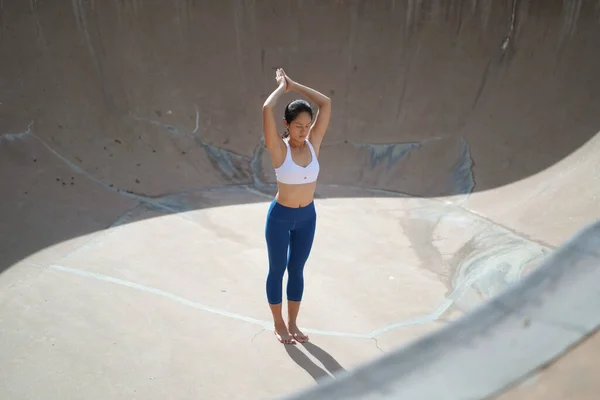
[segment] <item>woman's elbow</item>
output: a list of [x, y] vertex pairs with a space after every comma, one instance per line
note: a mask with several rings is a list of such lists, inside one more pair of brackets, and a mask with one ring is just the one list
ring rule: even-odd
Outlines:
[[262, 108], [264, 112], [265, 111], [272, 111], [274, 106], [274, 105], [268, 98], [263, 104]]

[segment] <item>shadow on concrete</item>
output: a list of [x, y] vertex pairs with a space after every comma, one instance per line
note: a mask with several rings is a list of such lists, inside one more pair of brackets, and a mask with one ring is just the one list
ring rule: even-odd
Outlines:
[[327, 352], [320, 347], [309, 341], [310, 342], [301, 343], [302, 347], [303, 345], [307, 351], [320, 361], [329, 372], [333, 375], [340, 371], [346, 371], [337, 360]]
[[322, 381], [325, 379], [334, 379], [336, 373], [345, 370], [334, 357], [318, 346], [310, 342], [300, 343], [306, 350], [322, 364], [324, 368], [320, 367], [298, 348], [298, 344], [294, 345], [288, 345], [284, 346], [288, 354], [293, 361], [307, 372], [317, 383]]

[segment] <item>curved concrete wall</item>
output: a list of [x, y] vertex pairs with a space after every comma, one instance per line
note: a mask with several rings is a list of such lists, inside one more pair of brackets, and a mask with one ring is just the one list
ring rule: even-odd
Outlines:
[[[586, 143], [599, 129], [598, 101], [600, 58], [597, 52], [598, 18], [594, 2], [546, 2], [514, 1], [381, 2], [351, 1], [328, 2], [308, 1], [286, 3], [247, 1], [223, 2], [196, 2], [179, 0], [170, 2], [153, 1], [3, 2], [3, 32], [1, 51], [3, 133], [20, 133], [30, 128], [65, 157], [104, 181], [130, 191], [151, 195], [237, 182], [251, 183], [253, 174], [272, 182], [266, 159], [254, 172], [249, 164], [261, 138], [260, 105], [274, 87], [274, 68], [284, 66], [292, 77], [324, 91], [334, 99], [334, 114], [323, 157], [324, 167], [323, 182], [383, 188], [427, 197], [486, 190], [522, 179], [552, 166]], [[158, 174], [168, 177], [158, 183], [152, 177]]]
[[[450, 400], [491, 398], [539, 371], [548, 368], [551, 363], [585, 340], [600, 327], [600, 291], [596, 283], [600, 277], [600, 222], [587, 227], [558, 249], [542, 266], [494, 298], [450, 324], [372, 362], [338, 376], [336, 380], [330, 381], [285, 398], [289, 400], [354, 399], [382, 400], [387, 399], [441, 399]], [[574, 398], [595, 398], [598, 384], [590, 381], [576, 386], [567, 396]], [[594, 376], [589, 367], [578, 375]], [[597, 364], [590, 368], [597, 373]]]
[[[273, 69], [283, 65], [292, 77], [323, 91], [334, 99], [333, 121], [323, 150], [321, 183], [369, 187], [422, 196], [441, 196], [482, 192], [533, 177], [565, 159], [591, 139], [600, 128], [599, 97], [598, 13], [594, 2], [473, 1], [423, 2], [307, 1], [287, 3], [246, 1], [226, 2], [175, 1], [31, 2], [3, 1], [2, 8], [0, 115], [2, 122], [2, 175], [9, 203], [62, 203], [63, 191], [35, 194], [34, 185], [57, 183], [85, 188], [92, 177], [91, 187], [77, 195], [82, 202], [102, 197], [117, 204], [128, 201], [97, 188], [155, 196], [235, 183], [256, 184], [274, 182], [269, 162], [261, 146], [260, 106], [274, 86]], [[462, 205], [537, 240], [555, 246], [583, 225], [596, 201], [596, 184], [578, 185], [573, 182], [597, 181], [594, 144], [575, 165], [560, 166], [562, 181], [547, 185], [548, 179], [510, 189], [507, 196], [496, 192]], [[30, 134], [44, 141], [25, 155], [14, 141]], [[553, 196], [584, 190], [586, 195], [557, 200]], [[35, 179], [12, 180], [14, 168]], [[543, 208], [530, 199], [542, 194]], [[60, 155], [59, 164], [43, 155]], [[73, 183], [73, 173], [85, 175]], [[556, 214], [574, 213], [565, 220]], [[35, 173], [43, 165], [46, 175]], [[509, 203], [495, 202], [500, 195]]]

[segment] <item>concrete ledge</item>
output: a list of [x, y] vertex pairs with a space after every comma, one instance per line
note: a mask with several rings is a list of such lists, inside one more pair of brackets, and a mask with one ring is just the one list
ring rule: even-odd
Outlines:
[[312, 387], [286, 398], [288, 400], [376, 399], [439, 400], [483, 399], [501, 392], [555, 359], [600, 327], [600, 225], [600, 221], [585, 228], [558, 248], [540, 267], [500, 294], [454, 322], [374, 361], [340, 375], [336, 379]]

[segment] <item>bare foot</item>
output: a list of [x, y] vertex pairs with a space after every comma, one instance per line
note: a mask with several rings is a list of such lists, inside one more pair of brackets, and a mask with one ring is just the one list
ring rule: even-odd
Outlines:
[[282, 327], [275, 326], [274, 333], [277, 338], [281, 343], [288, 344], [294, 344], [295, 342], [290, 334], [290, 333], [285, 325], [281, 326]]
[[290, 324], [289, 327], [289, 331], [294, 338], [299, 342], [301, 343], [306, 342], [309, 340], [308, 336], [306, 335], [302, 332], [301, 331], [296, 324]]

